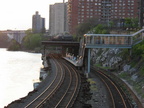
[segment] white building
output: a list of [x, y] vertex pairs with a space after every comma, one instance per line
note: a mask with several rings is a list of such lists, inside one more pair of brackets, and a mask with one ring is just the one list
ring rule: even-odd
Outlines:
[[50, 34], [51, 36], [64, 33], [68, 31], [67, 20], [67, 3], [57, 3], [53, 5], [50, 5], [50, 10], [49, 15], [50, 13], [49, 18], [49, 26]]

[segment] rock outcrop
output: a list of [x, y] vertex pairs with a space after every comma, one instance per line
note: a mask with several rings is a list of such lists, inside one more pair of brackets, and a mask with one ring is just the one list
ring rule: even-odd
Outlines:
[[100, 64], [104, 67], [113, 67], [118, 64], [118, 63], [122, 61], [122, 59], [119, 55], [119, 54], [121, 51], [121, 50], [116, 48], [114, 49], [108, 49], [105, 48], [101, 49], [92, 49], [91, 55], [91, 59], [94, 65], [95, 64]]

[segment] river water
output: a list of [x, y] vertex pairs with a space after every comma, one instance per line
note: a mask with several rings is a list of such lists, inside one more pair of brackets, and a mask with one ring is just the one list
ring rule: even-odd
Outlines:
[[21, 51], [15, 52], [5, 50], [7, 49], [0, 48], [0, 108], [2, 108], [5, 106], [6, 106], [13, 101], [25, 96], [29, 93], [28, 92], [33, 90], [33, 84], [35, 80], [39, 79], [40, 68], [42, 67], [41, 55], [39, 52], [38, 54], [34, 53], [20, 52]]

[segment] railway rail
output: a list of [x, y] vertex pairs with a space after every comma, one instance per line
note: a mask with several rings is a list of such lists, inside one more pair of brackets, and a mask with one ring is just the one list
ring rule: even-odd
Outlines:
[[54, 79], [50, 85], [36, 98], [27, 105], [26, 104], [25, 108], [47, 108], [62, 107], [72, 107], [77, 96], [79, 91], [80, 85], [80, 77], [76, 70], [73, 66], [69, 65], [69, 63], [63, 60], [58, 57], [51, 56], [51, 58], [52, 58], [56, 68], [56, 75]]
[[[27, 103], [24, 104], [24, 108], [68, 108], [75, 107], [75, 101], [78, 95], [80, 88], [81, 83], [80, 76], [77, 71], [76, 67], [75, 67], [67, 61], [66, 61], [62, 59], [57, 55], [58, 56], [50, 56], [50, 60], [55, 68], [55, 69], [52, 70], [55, 71], [55, 76], [49, 85], [41, 92], [38, 93], [40, 94], [36, 96], [36, 98], [31, 99], [31, 102]], [[91, 68], [91, 70], [94, 74], [98, 76], [105, 85], [109, 94], [110, 94], [109, 97], [110, 95], [112, 106], [111, 104], [109, 105], [113, 108], [134, 108], [133, 104], [131, 104], [131, 102], [119, 85], [116, 84], [113, 79], [100, 70], [96, 70], [95, 68]], [[82, 104], [84, 104], [83, 102]]]
[[127, 96], [126, 96], [124, 92], [113, 80], [114, 79], [112, 79], [104, 73], [102, 71], [94, 69], [95, 68], [91, 68], [94, 73], [98, 76], [105, 85], [106, 86], [111, 97], [112, 103], [113, 108], [134, 108], [134, 107], [131, 103]]

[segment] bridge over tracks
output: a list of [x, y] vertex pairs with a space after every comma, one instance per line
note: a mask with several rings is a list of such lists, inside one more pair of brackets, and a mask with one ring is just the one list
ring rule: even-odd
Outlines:
[[144, 38], [144, 29], [142, 29], [133, 34], [128, 34], [130, 35], [126, 34], [85, 34], [84, 36], [83, 45], [82, 43], [80, 49], [83, 50], [86, 48], [87, 49], [88, 49], [88, 74], [90, 71], [90, 56], [91, 54], [90, 49], [95, 48], [128, 48], [130, 49], [135, 45], [141, 42]]

